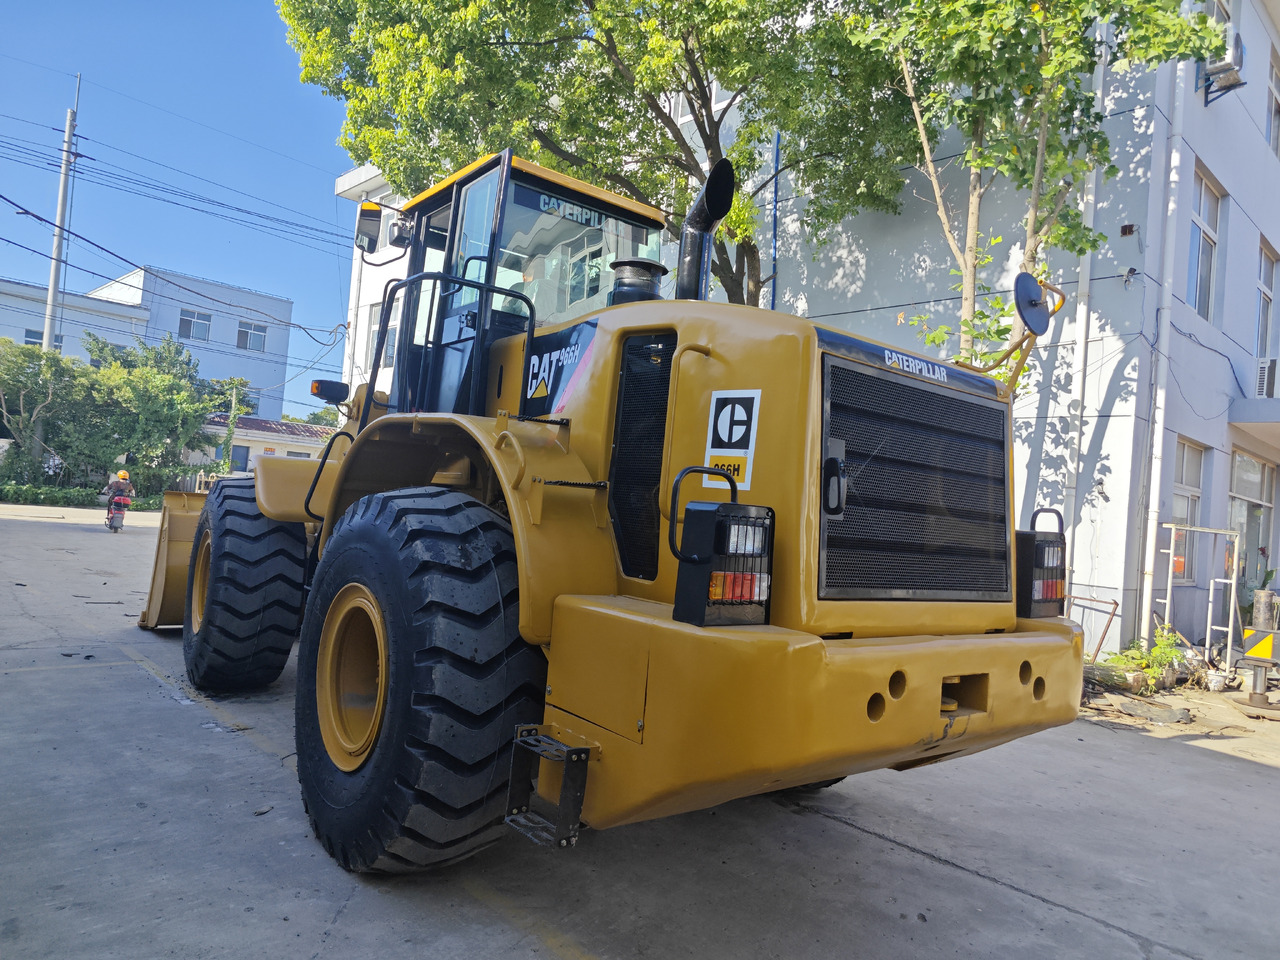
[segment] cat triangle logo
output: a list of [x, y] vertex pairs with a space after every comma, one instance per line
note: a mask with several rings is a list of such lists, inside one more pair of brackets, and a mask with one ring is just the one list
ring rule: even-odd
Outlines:
[[530, 399], [535, 399], [545, 397], [547, 396], [549, 392], [546, 380], [547, 379], [543, 378], [539, 380], [532, 394], [530, 394]]

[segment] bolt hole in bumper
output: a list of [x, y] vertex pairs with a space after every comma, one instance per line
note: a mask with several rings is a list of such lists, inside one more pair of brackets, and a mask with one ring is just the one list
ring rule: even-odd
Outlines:
[[[731, 799], [884, 767], [905, 769], [957, 755], [973, 753], [1076, 718], [1082, 679], [1082, 638], [1078, 626], [1063, 619], [1018, 621], [1015, 632], [999, 634], [826, 639], [770, 625], [702, 628], [672, 621], [670, 605], [623, 597], [564, 596], [556, 600], [545, 721], [554, 730], [601, 745], [588, 774], [582, 821], [598, 829], [708, 807]], [[538, 792], [553, 800], [559, 791], [558, 773], [544, 764]]]

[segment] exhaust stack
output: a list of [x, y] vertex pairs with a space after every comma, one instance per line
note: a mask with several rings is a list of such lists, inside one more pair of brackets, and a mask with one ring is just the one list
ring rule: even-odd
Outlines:
[[705, 299], [707, 282], [703, 269], [703, 263], [708, 237], [731, 208], [735, 185], [733, 165], [727, 158], [722, 158], [713, 166], [700, 193], [687, 213], [682, 229], [674, 299]]

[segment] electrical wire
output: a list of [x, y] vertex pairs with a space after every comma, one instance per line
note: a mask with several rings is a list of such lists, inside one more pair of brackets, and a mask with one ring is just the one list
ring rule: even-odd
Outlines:
[[[166, 300], [182, 306], [201, 307], [206, 306], [200, 302], [186, 300], [153, 291], [152, 296], [156, 299]], [[19, 243], [8, 238], [0, 236], [0, 241], [49, 260], [53, 259], [51, 255]], [[67, 269], [75, 270], [111, 282], [120, 282], [120, 278], [116, 278], [67, 263], [64, 258], [63, 263]], [[336, 335], [340, 337], [345, 329], [345, 324], [337, 324], [330, 328], [303, 328], [320, 330], [330, 334], [331, 338]], [[284, 354], [263, 351], [267, 355], [288, 357]], [[129, 289], [140, 290], [143, 288], [126, 284]], [[232, 313], [232, 319], [240, 319], [240, 315]], [[21, 283], [25, 282], [9, 278], [12, 282]], [[328, 346], [328, 341], [315, 341]]]
[[[325, 344], [311, 333], [310, 328], [292, 321], [279, 318], [265, 311], [243, 304], [237, 304], [222, 300], [175, 282], [165, 277], [161, 277], [165, 283], [198, 297], [203, 301], [215, 303], [238, 310], [242, 310], [257, 314], [279, 324], [301, 330], [309, 337], [318, 343]], [[62, 227], [62, 232], [66, 235], [72, 236], [129, 266], [136, 270], [146, 271], [146, 268], [111, 250], [73, 231]], [[33, 212], [0, 193], [0, 201], [8, 204], [16, 210], [50, 226], [57, 228], [55, 223]], [[31, 252], [40, 253], [31, 248], [23, 247]]]
[[[338, 174], [310, 162], [294, 157], [238, 135], [221, 129], [158, 105], [123, 92], [98, 82], [84, 78], [83, 83], [151, 108], [187, 122], [280, 157], [327, 174], [336, 178]], [[78, 77], [78, 75], [7, 53], [0, 52], [1, 57], [54, 73], [69, 77]]]
[[[312, 227], [261, 214], [191, 193], [194, 200], [207, 206], [184, 202], [180, 198], [185, 194], [177, 188], [155, 186], [149, 191], [141, 181], [131, 183], [129, 178], [108, 175], [77, 165], [76, 179], [130, 195], [142, 197], [253, 229], [318, 253], [343, 258], [342, 252], [350, 245], [349, 239], [340, 234], [320, 235]], [[11, 153], [14, 148], [0, 146], [0, 158], [19, 165], [56, 172], [60, 165], [51, 161], [37, 162]]]
[[[235, 358], [250, 361], [261, 358], [273, 358], [273, 362], [283, 362], [287, 365], [289, 361], [288, 355], [274, 352], [264, 352], [253, 351], [251, 355], [237, 348], [225, 349], [208, 345], [208, 341], [191, 341], [178, 338], [178, 342], [189, 350], [193, 349], [188, 344], [196, 344], [195, 349], [201, 353]], [[148, 343], [161, 344], [167, 336], [172, 336], [172, 331], [163, 331], [163, 335], [145, 330], [146, 320], [128, 321], [144, 325], [143, 332], [129, 331], [129, 335]], [[123, 331], [116, 328], [76, 317], [70, 321], [90, 331], [114, 335], [120, 335]], [[17, 306], [6, 307], [6, 313], [28, 316], [43, 320], [44, 315], [43, 311]], [[323, 367], [316, 365], [312, 368], [340, 374], [341, 370], [335, 367]], [[326, 346], [326, 354], [344, 341], [340, 338]]]

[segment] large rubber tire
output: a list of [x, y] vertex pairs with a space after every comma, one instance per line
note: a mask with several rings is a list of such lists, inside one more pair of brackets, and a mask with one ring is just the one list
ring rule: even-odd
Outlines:
[[450, 863], [473, 853], [501, 837], [515, 726], [542, 720], [546, 672], [545, 653], [520, 638], [516, 559], [510, 524], [496, 512], [454, 490], [426, 487], [373, 495], [356, 502], [336, 524], [317, 569], [307, 607], [299, 653], [295, 726], [298, 770], [304, 803], [317, 838], [346, 870], [401, 872]]
[[188, 677], [200, 689], [217, 692], [245, 691], [265, 686], [279, 678], [301, 626], [307, 542], [304, 525], [265, 518], [257, 506], [253, 477], [219, 480], [208, 495], [195, 532], [189, 569], [182, 646]]

